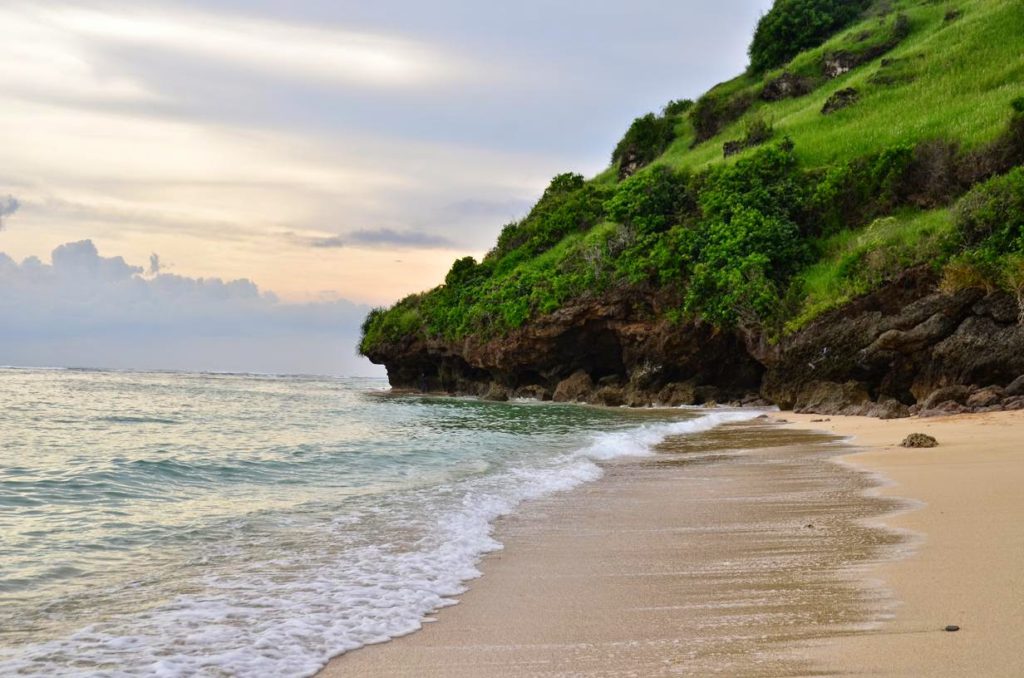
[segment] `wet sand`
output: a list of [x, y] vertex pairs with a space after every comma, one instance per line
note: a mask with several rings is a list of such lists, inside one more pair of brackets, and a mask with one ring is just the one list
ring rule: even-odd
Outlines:
[[[868, 449], [843, 461], [884, 475], [895, 483], [880, 490], [880, 495], [912, 497], [925, 503], [921, 508], [884, 519], [885, 524], [924, 535], [915, 556], [869, 568], [864, 576], [882, 579], [901, 602], [892, 621], [873, 633], [831, 638], [812, 654], [818, 664], [831, 667], [843, 676], [900, 676], [1016, 678], [1024, 675], [1024, 412], [1002, 412], [941, 418], [881, 421], [858, 418], [830, 417], [824, 423], [819, 416], [783, 414], [793, 428], [815, 427], [853, 436], [853, 443]], [[907, 434], [920, 431], [936, 437], [940, 445], [931, 449], [904, 449], [896, 446]], [[956, 634], [941, 631], [948, 623], [962, 627]]]
[[835, 658], [821, 655], [821, 639], [873, 637], [894, 608], [895, 599], [886, 587], [869, 582], [863, 571], [906, 551], [910, 542], [903, 534], [878, 526], [878, 517], [905, 506], [899, 499], [866, 495], [879, 481], [873, 476], [830, 460], [850, 451], [833, 436], [762, 424], [727, 426], [707, 434], [668, 441], [656, 457], [608, 464], [606, 478], [572, 492], [536, 502], [498, 523], [497, 535], [507, 548], [484, 559], [482, 579], [475, 580], [456, 606], [442, 610], [423, 630], [385, 644], [364, 648], [332, 660], [321, 676], [451, 677], [455, 678], [587, 676], [764, 676], [829, 675], [835, 671]]

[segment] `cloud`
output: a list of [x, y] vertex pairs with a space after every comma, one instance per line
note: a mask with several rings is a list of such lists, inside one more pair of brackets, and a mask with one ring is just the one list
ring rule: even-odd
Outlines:
[[511, 199], [497, 200], [471, 199], [459, 201], [446, 205], [441, 209], [441, 213], [454, 219], [500, 219], [506, 222], [520, 218], [527, 213], [534, 201], [523, 198], [509, 198]]
[[338, 299], [301, 304], [285, 303], [247, 279], [194, 278], [159, 272], [159, 257], [153, 254], [150, 269], [154, 277], [143, 277], [144, 267], [131, 265], [121, 257], [102, 257], [91, 240], [63, 244], [53, 251], [49, 265], [32, 256], [19, 263], [3, 252], [0, 258], [0, 364], [237, 370], [244, 371], [374, 374], [376, 370], [353, 354], [360, 324], [369, 307]]
[[20, 207], [20, 202], [13, 196], [9, 195], [5, 197], [0, 197], [0, 216], [8, 216], [15, 213]]
[[148, 273], [152, 275], [156, 275], [160, 273], [162, 265], [159, 255], [155, 253], [151, 253], [149, 260], [149, 264]]
[[5, 197], [0, 197], [0, 230], [3, 230], [3, 218], [14, 214], [20, 207], [20, 202], [14, 197], [9, 195]]
[[342, 236], [338, 235], [339, 236], [333, 236], [318, 238], [309, 238], [305, 241], [312, 247], [317, 248], [328, 249], [341, 248], [347, 246], [346, 240]]
[[[608, 153], [633, 118], [674, 98], [691, 97], [744, 68], [748, 30], [772, 0], [694, 0], [690, 2], [530, 0], [509, 4], [461, 0], [371, 2], [204, 0], [141, 3], [130, 0], [5, 0], [0, 3], [0, 146], [3, 150], [0, 186], [31, 207], [16, 214], [18, 228], [4, 233], [3, 249], [21, 259], [85, 237], [112, 244], [132, 263], [144, 263], [154, 250], [175, 263], [176, 274], [251, 277], [289, 299], [308, 299], [319, 290], [334, 289], [347, 298], [383, 303], [441, 282], [449, 266], [437, 249], [451, 247], [461, 255], [486, 252], [505, 223], [522, 215], [555, 173], [571, 170], [591, 175], [605, 168]], [[345, 230], [324, 231], [324, 224], [337, 224], [343, 214]]]
[[[17, 62], [21, 72], [0, 66], [0, 71], [17, 92], [41, 95], [47, 91], [91, 101], [171, 102], [142, 80], [123, 72], [112, 78], [88, 68], [100, 53], [143, 47], [147, 53], [162, 52], [276, 78], [375, 88], [428, 87], [463, 76], [470, 69], [435, 45], [381, 32], [346, 30], [333, 25], [318, 25], [298, 19], [272, 20], [239, 13], [151, 6], [137, 3], [90, 6], [60, 2], [43, 5], [16, 2], [0, 14], [12, 34], [9, 44], [0, 45], [0, 53], [11, 53], [23, 57]], [[46, 87], [52, 83], [67, 87], [56, 90]]]
[[326, 249], [349, 247], [353, 246], [358, 247], [401, 249], [453, 249], [458, 246], [449, 238], [420, 231], [400, 231], [385, 228], [373, 230], [360, 230], [344, 235], [331, 236], [318, 238], [307, 238], [306, 242], [312, 247]]
[[51, 272], [59, 278], [78, 281], [91, 280], [118, 281], [132, 278], [144, 271], [141, 267], [128, 265], [122, 257], [100, 257], [96, 246], [89, 240], [64, 244], [56, 248], [51, 255], [52, 263]]

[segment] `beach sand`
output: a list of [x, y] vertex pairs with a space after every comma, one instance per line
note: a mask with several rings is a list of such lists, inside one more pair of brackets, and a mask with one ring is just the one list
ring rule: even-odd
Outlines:
[[[830, 417], [823, 423], [820, 416], [782, 414], [792, 428], [822, 428], [853, 437], [853, 442], [869, 451], [843, 458], [845, 462], [883, 474], [895, 484], [879, 490], [880, 495], [910, 497], [925, 503], [922, 508], [884, 519], [885, 524], [923, 534], [923, 540], [913, 557], [881, 564], [865, 574], [882, 579], [901, 601], [894, 619], [876, 632], [830, 639], [813, 653], [818, 663], [854, 676], [946, 676], [1024, 677], [1024, 412], [1001, 412], [941, 418], [880, 421], [862, 418]], [[906, 450], [897, 444], [910, 432], [924, 432], [939, 440], [939, 448]], [[959, 633], [945, 633], [941, 629], [950, 624], [961, 626]]]
[[[457, 606], [442, 610], [421, 632], [335, 658], [321, 676], [455, 677], [655, 676], [808, 676], [813, 675], [1024, 676], [1024, 510], [1024, 414], [1012, 413], [886, 422], [857, 418], [782, 415], [792, 423], [725, 426], [709, 434], [670, 441], [655, 458], [609, 464], [606, 478], [576, 491], [530, 504], [497, 525], [497, 536], [507, 547], [482, 562], [483, 577], [473, 582]], [[940, 448], [906, 451], [894, 445], [913, 430], [936, 435]], [[825, 429], [868, 450], [833, 462], [851, 449], [812, 429]], [[857, 468], [882, 474], [896, 483], [882, 487], [880, 477]], [[957, 634], [941, 631], [949, 623], [964, 627]]]

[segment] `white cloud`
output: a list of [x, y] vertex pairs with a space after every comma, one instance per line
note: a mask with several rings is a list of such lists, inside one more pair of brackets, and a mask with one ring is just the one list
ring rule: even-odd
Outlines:
[[343, 300], [298, 304], [285, 303], [246, 279], [193, 278], [163, 273], [146, 277], [143, 267], [129, 264], [121, 257], [102, 257], [91, 240], [64, 244], [54, 250], [49, 265], [32, 256], [19, 263], [0, 252], [0, 364], [237, 370], [241, 371], [373, 374], [377, 371], [355, 355], [358, 327], [369, 308]]
[[368, 87], [428, 87], [467, 76], [468, 67], [435, 46], [393, 36], [302, 23], [264, 20], [233, 14], [177, 9], [144, 4], [83, 6], [79, 3], [31, 3], [14, 3], [0, 10], [0, 21], [4, 26], [5, 41], [0, 42], [0, 78], [17, 89], [40, 93], [46, 88], [50, 93], [96, 100], [160, 102], [164, 98], [136, 79], [96, 68], [96, 50], [122, 45], [144, 47], [147, 51], [164, 50], [194, 58], [231, 65], [265, 75]]
[[691, 96], [742, 67], [747, 36], [736, 24], [751, 25], [768, 0], [704, 0], [672, 4], [651, 0], [632, 3], [531, 0], [507, 5], [462, 0], [370, 2], [206, 0], [140, 2], [127, 0], [0, 0], [0, 154], [0, 194], [15, 193], [23, 207], [4, 229], [0, 249], [19, 258], [50, 251], [56, 244], [90, 238], [141, 264], [155, 249], [184, 276], [250, 277], [288, 299], [313, 299], [322, 289], [377, 305], [440, 282], [454, 258], [487, 250], [504, 223], [523, 214], [557, 171], [598, 172], [629, 119], [672, 98]]

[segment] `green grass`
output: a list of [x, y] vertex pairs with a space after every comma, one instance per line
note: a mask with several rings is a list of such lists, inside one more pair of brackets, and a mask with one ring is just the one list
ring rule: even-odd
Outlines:
[[[777, 136], [790, 136], [801, 160], [807, 167], [820, 167], [875, 153], [894, 145], [932, 138], [956, 139], [967, 149], [991, 140], [1005, 127], [1009, 101], [1024, 94], [1024, 59], [1020, 48], [1024, 29], [1024, 4], [1013, 0], [976, 0], [958, 3], [904, 2], [893, 3], [894, 11], [903, 12], [911, 19], [912, 33], [889, 53], [823, 84], [809, 95], [773, 103], [759, 102], [746, 115], [726, 127], [721, 133], [692, 150], [684, 139], [676, 141], [660, 160], [676, 168], [697, 169], [723, 161], [722, 142], [742, 137], [748, 118], [760, 114], [772, 121]], [[786, 70], [796, 73], [816, 73], [823, 54], [857, 45], [855, 37], [867, 30], [878, 30], [879, 18], [871, 17], [852, 26], [818, 48], [800, 54], [790, 65], [754, 80], [748, 74], [713, 88], [712, 93], [727, 94], [760, 92], [761, 85]], [[889, 85], [872, 84], [869, 79], [879, 71], [882, 58], [918, 61], [912, 82]], [[825, 101], [837, 90], [853, 86], [862, 92], [859, 104], [827, 117], [820, 114]], [[946, 23], [943, 17], [953, 5], [964, 11], [959, 19]]]
[[793, 292], [801, 301], [795, 315], [786, 325], [787, 332], [796, 331], [818, 316], [876, 288], [906, 268], [923, 264], [941, 266], [948, 254], [948, 239], [953, 230], [953, 218], [950, 209], [936, 209], [924, 212], [904, 210], [892, 216], [880, 218], [865, 228], [844, 230], [817, 243], [820, 254], [818, 261], [799, 274], [793, 282]]

